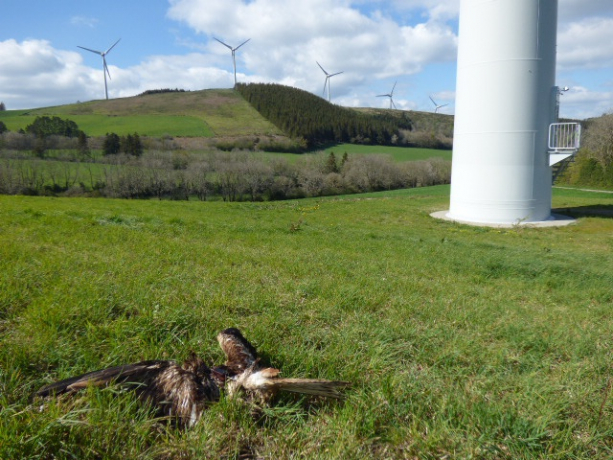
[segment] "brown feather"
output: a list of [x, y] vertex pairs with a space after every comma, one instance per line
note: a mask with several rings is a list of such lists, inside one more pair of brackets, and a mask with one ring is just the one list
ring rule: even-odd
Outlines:
[[243, 373], [235, 377], [228, 385], [228, 391], [231, 396], [244, 392], [248, 400], [252, 400], [264, 404], [269, 403], [279, 391], [284, 391], [325, 397], [337, 399], [343, 399], [344, 395], [339, 391], [352, 385], [348, 382], [317, 379], [278, 378], [279, 369], [269, 368], [260, 369], [250, 368]]
[[280, 369], [261, 367], [256, 350], [237, 328], [229, 328], [219, 333], [217, 339], [226, 356], [226, 364], [209, 369], [200, 358], [193, 353], [181, 366], [173, 361], [144, 361], [137, 363], [112, 367], [88, 373], [44, 386], [35, 395], [41, 397], [46, 397], [76, 392], [89, 386], [105, 386], [113, 384], [120, 384], [134, 389], [141, 398], [147, 401], [157, 408], [160, 414], [171, 418], [181, 426], [191, 426], [200, 418], [203, 411], [210, 403], [219, 400], [221, 388], [225, 388], [230, 396], [240, 394], [248, 400], [266, 404], [280, 391], [285, 391], [341, 399], [343, 396], [340, 390], [349, 386], [349, 382], [309, 379], [279, 378]]
[[237, 374], [242, 372], [254, 365], [258, 358], [256, 350], [247, 339], [245, 339], [241, 332], [235, 328], [229, 328], [220, 332], [217, 337], [220, 346], [224, 352], [227, 359], [225, 364], [233, 373]]
[[179, 426], [191, 426], [197, 421], [208, 404], [218, 400], [220, 395], [219, 388], [211, 378], [209, 370], [199, 357], [191, 357], [182, 367], [173, 361], [147, 361], [104, 369], [54, 383], [41, 388], [35, 395], [42, 397], [75, 392], [90, 386], [105, 386], [113, 384], [120, 384], [134, 389], [140, 397], [157, 408], [159, 415], [170, 417], [178, 422]]
[[273, 387], [278, 390], [324, 397], [338, 399], [344, 399], [345, 395], [338, 390], [340, 390], [351, 386], [350, 382], [325, 380], [319, 379], [306, 379], [285, 378], [281, 379], [275, 379], [272, 383]]

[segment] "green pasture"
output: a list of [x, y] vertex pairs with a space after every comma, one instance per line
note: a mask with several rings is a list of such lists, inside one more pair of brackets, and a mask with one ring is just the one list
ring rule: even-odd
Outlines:
[[[181, 137], [213, 137], [213, 131], [201, 118], [191, 116], [155, 115], [136, 115], [116, 116], [100, 114], [90, 115], [70, 115], [66, 117], [73, 121], [89, 136], [102, 136], [111, 132], [121, 135], [137, 133], [142, 136], [159, 137], [167, 135]], [[0, 114], [0, 118], [10, 131], [18, 131], [25, 128], [35, 120], [36, 116], [32, 115], [12, 116], [5, 118]]]
[[[439, 158], [451, 161], [452, 153], [450, 150], [445, 150], [421, 148], [386, 146], [358, 145], [356, 144], [340, 144], [326, 148], [322, 151], [328, 154], [332, 151], [340, 162], [345, 152], [349, 155], [371, 155], [382, 154], [389, 155], [394, 161], [399, 162], [427, 160], [433, 158]], [[303, 155], [309, 155], [310, 153], [297, 154], [293, 153], [266, 152], [266, 156], [277, 158], [282, 157], [293, 163]], [[319, 151], [311, 153], [321, 153]]]
[[401, 147], [389, 146], [363, 145], [353, 144], [342, 144], [335, 146], [326, 148], [324, 152], [334, 152], [339, 160], [346, 151], [348, 155], [357, 154], [363, 155], [378, 154], [385, 154], [389, 155], [398, 162], [424, 160], [432, 158], [439, 158], [450, 161], [452, 154], [451, 150], [445, 150], [422, 148]]
[[[567, 227], [540, 229], [520, 227], [505, 229], [474, 227], [433, 219], [429, 213], [448, 208], [449, 186], [365, 195], [264, 203], [188, 202], [0, 196], [0, 458], [156, 458], [257, 458], [370, 459], [374, 458], [607, 459], [613, 455], [613, 409], [611, 364], [613, 357], [613, 219], [604, 217], [613, 204], [611, 194], [554, 189], [554, 208], [570, 211], [588, 208], [603, 211]], [[196, 427], [184, 433], [155, 420], [130, 394], [114, 388], [86, 390], [80, 397], [45, 402], [31, 401], [31, 394], [44, 384], [103, 367], [148, 359], [184, 359], [193, 349], [209, 364], [224, 361], [214, 335], [229, 326], [239, 327], [261, 352], [264, 360], [291, 376], [347, 380], [354, 383], [343, 402], [318, 401], [283, 395], [274, 406], [258, 411], [226, 398], [210, 408]]]
[[234, 90], [214, 89], [193, 92], [156, 94], [106, 100], [101, 100], [37, 109], [0, 112], [0, 121], [4, 122], [10, 130], [15, 131], [24, 128], [34, 120], [36, 116], [57, 116], [73, 120], [90, 136], [104, 135], [108, 132], [114, 132], [121, 135], [137, 132], [141, 135], [154, 136], [170, 135], [177, 137], [231, 137], [253, 135], [278, 135], [283, 134], [259, 113]]

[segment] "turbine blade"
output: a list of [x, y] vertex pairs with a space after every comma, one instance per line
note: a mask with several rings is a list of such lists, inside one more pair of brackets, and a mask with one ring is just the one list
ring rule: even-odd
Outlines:
[[329, 78], [327, 75], [324, 83], [323, 93], [325, 96], [326, 89], [326, 85], [328, 84], [328, 80]]
[[392, 105], [395, 110], [396, 108], [396, 106], [394, 102], [393, 103], [393, 99], [390, 98], [391, 105]]
[[429, 97], [430, 99], [435, 106], [437, 106], [437, 104], [430, 95]]
[[397, 84], [397, 80], [394, 84], [391, 92], [390, 95], [393, 95], [393, 93]]
[[214, 39], [220, 43], [228, 48], [228, 49], [233, 50], [231, 46], [218, 39], [215, 37], [213, 37]]
[[110, 80], [111, 78], [111, 76], [105, 59], [103, 55], [103, 71], [107, 71], [106, 72], [108, 76]]
[[240, 45], [233, 49], [233, 51], [236, 51], [237, 50], [245, 44], [251, 40], [249, 39], [247, 39], [247, 40], [240, 44]]
[[121, 38], [117, 40], [108, 50], [104, 52], [105, 55], [109, 53], [119, 42], [121, 39]]
[[327, 77], [329, 75], [323, 67], [316, 61], [317, 64]]
[[100, 51], [95, 50], [87, 48], [77, 45], [77, 47], [78, 47], [85, 50], [92, 52], [96, 54], [102, 55], [103, 53]]
[[342, 70], [341, 72], [339, 72], [329, 75], [329, 77], [331, 77], [344, 73]]

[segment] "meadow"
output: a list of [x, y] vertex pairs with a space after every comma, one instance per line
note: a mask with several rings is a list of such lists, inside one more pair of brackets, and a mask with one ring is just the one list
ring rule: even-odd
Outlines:
[[[70, 120], [74, 121], [88, 136], [103, 136], [112, 132], [122, 136], [137, 133], [142, 136], [157, 137], [169, 136], [192, 137], [213, 137], [213, 131], [206, 122], [199, 118], [194, 116], [162, 115], [133, 115], [115, 116], [100, 114], [91, 114], [81, 115], [68, 115]], [[36, 116], [30, 115], [13, 116], [1, 118], [9, 130], [16, 132], [34, 122]]]
[[231, 90], [217, 89], [179, 93], [165, 93], [87, 102], [28, 110], [11, 110], [0, 112], [0, 118], [12, 132], [24, 128], [38, 116], [56, 116], [73, 120], [89, 136], [100, 136], [110, 132], [125, 135], [137, 132], [141, 135], [154, 136], [170, 135], [175, 136], [195, 137], [263, 135], [282, 135], [280, 131], [265, 119], [238, 94]]
[[413, 161], [426, 160], [432, 158], [440, 158], [444, 160], [451, 161], [452, 151], [448, 150], [425, 148], [411, 147], [381, 146], [371, 145], [349, 144], [341, 144], [323, 149], [327, 153], [333, 152], [338, 158], [342, 158], [342, 156], [346, 151], [348, 155], [361, 155], [382, 154], [389, 155], [395, 162]]
[[[605, 217], [582, 217], [569, 227], [540, 229], [521, 227], [502, 229], [466, 226], [430, 218], [430, 213], [448, 207], [448, 185], [384, 193], [262, 203], [187, 202], [0, 196], [0, 458], [320, 458], [554, 458], [610, 458], [613, 453], [612, 346], [613, 220]], [[343, 402], [324, 402], [283, 395], [276, 405], [256, 415], [244, 404], [224, 399], [210, 409], [194, 429], [182, 433], [154, 419], [130, 394], [114, 388], [87, 390], [81, 397], [49, 402], [42, 411], [30, 395], [46, 383], [102, 367], [147, 359], [184, 359], [193, 349], [211, 364], [224, 360], [214, 335], [227, 326], [240, 327], [271, 365], [281, 368], [284, 376], [328, 378], [354, 382]], [[568, 211], [612, 207], [612, 195], [555, 189], [554, 207]]]

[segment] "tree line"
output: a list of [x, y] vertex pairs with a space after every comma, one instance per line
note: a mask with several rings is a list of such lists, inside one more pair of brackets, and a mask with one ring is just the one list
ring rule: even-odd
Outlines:
[[400, 117], [390, 115], [368, 114], [335, 105], [306, 91], [277, 84], [250, 84], [238, 83], [235, 88], [248, 102], [266, 118], [294, 139], [303, 139], [307, 150], [332, 143], [352, 143], [386, 145], [391, 145], [395, 139], [399, 138], [401, 130], [411, 130], [412, 124], [406, 112]]
[[557, 183], [563, 183], [571, 185], [613, 188], [613, 113], [609, 113], [596, 118], [590, 119], [582, 122], [583, 133], [582, 146], [574, 160], [559, 179]]
[[80, 157], [73, 151], [51, 158], [24, 157], [24, 152], [4, 152], [0, 161], [0, 194], [88, 196], [143, 199], [148, 198], [188, 200], [194, 197], [201, 200], [218, 199], [226, 201], [249, 201], [278, 200], [397, 189], [450, 183], [450, 162], [439, 159], [412, 162], [396, 163], [388, 156], [379, 154], [366, 156], [326, 154], [322, 153], [302, 155], [293, 163], [282, 157], [273, 157], [251, 152], [218, 152], [193, 154], [182, 151], [147, 151], [139, 156], [120, 154], [102, 156], [98, 158]]

